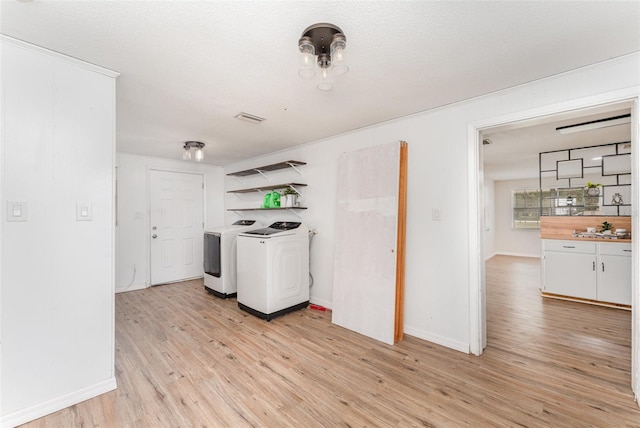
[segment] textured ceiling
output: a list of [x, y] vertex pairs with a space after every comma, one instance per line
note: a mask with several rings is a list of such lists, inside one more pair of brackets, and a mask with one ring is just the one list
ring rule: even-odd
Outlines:
[[[484, 94], [640, 50], [640, 2], [546, 2], [316, 1], [21, 1], [0, 1], [0, 32], [122, 73], [117, 82], [117, 147], [119, 151], [180, 159], [183, 140], [199, 140], [207, 143], [205, 162], [222, 165], [327, 137], [361, 127]], [[349, 72], [337, 80], [332, 92], [319, 92], [313, 82], [297, 77], [297, 41], [303, 29], [316, 22], [329, 22], [340, 26], [346, 34]], [[241, 110], [268, 119], [259, 125], [233, 119]]]

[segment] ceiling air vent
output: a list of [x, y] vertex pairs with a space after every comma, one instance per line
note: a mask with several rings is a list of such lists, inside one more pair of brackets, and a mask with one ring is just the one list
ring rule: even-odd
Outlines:
[[252, 123], [259, 124], [265, 120], [267, 119], [258, 116], [243, 112], [241, 112], [235, 116], [235, 118], [247, 121]]

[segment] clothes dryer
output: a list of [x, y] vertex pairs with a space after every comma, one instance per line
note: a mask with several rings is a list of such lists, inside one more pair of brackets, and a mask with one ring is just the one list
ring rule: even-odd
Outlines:
[[268, 227], [239, 233], [237, 242], [238, 262], [238, 277], [237, 297], [238, 305], [241, 309], [268, 321], [277, 316], [306, 307], [309, 303], [309, 231], [307, 226], [299, 222], [275, 222]]
[[249, 230], [261, 227], [263, 225], [253, 220], [239, 220], [229, 226], [224, 226], [206, 230], [204, 236], [204, 287], [206, 291], [218, 297], [225, 298], [236, 296], [237, 292], [237, 277], [236, 273], [237, 263], [236, 249], [237, 245], [237, 237], [240, 232]]

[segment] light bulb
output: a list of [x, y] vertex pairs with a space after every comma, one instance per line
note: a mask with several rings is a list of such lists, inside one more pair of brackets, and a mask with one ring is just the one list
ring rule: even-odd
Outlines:
[[333, 76], [330, 67], [322, 67], [320, 73], [320, 81], [317, 86], [319, 90], [328, 91], [333, 88]]
[[304, 78], [312, 78], [315, 74], [315, 49], [309, 37], [302, 37], [299, 42], [299, 49], [301, 53], [300, 66], [298, 74]]
[[184, 147], [183, 156], [183, 160], [191, 160], [191, 156], [192, 158], [190, 147], [186, 146]]
[[203, 148], [198, 147], [198, 148], [195, 149], [195, 161], [197, 162], [201, 162], [204, 158], [204, 153]]
[[331, 59], [333, 71], [336, 75], [340, 75], [345, 73], [348, 71], [348, 67], [345, 62], [345, 56], [346, 40], [343, 35], [339, 34], [335, 34], [330, 48], [331, 50]]

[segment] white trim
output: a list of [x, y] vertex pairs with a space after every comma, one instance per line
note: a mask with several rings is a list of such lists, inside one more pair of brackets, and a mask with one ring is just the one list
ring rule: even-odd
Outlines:
[[405, 334], [437, 344], [451, 349], [469, 354], [470, 352], [469, 345], [466, 343], [456, 341], [440, 336], [429, 333], [423, 330], [418, 329], [405, 325], [404, 330]]
[[500, 255], [506, 256], [523, 257], [532, 258], [536, 258], [540, 259], [540, 254], [517, 253], [511, 252], [504, 252], [498, 251], [493, 254], [493, 256]]
[[[632, 260], [632, 341], [632, 358], [631, 383], [636, 402], [639, 403], [640, 393], [640, 293], [640, 264], [638, 254], [640, 254], [640, 239], [637, 239], [637, 232], [636, 237], [632, 242], [632, 254], [637, 255]], [[640, 216], [639, 212], [640, 196], [640, 110], [639, 101], [640, 95], [634, 101], [632, 107], [631, 119], [632, 163], [632, 230], [640, 231]]]
[[116, 71], [93, 64], [79, 59], [32, 44], [0, 33], [0, 40], [21, 48], [30, 50], [53, 57], [57, 59], [62, 60], [92, 71], [111, 77], [116, 77], [120, 75], [120, 73]]
[[0, 417], [0, 426], [4, 428], [14, 427], [34, 420], [44, 416], [79, 403], [110, 391], [115, 390], [117, 386], [115, 376], [106, 380], [50, 400], [25, 409], [20, 410]]
[[120, 288], [116, 288], [115, 291], [116, 294], [132, 291], [135, 291], [145, 289], [150, 287], [150, 285], [146, 283], [138, 283], [140, 284], [135, 284], [128, 286], [127, 286]]
[[[482, 233], [483, 214], [477, 206], [478, 194], [482, 193], [480, 177], [482, 166], [479, 161], [480, 132], [484, 129], [507, 124], [571, 111], [612, 104], [633, 103], [633, 118], [635, 122], [632, 128], [632, 153], [634, 153], [632, 171], [632, 181], [635, 199], [632, 199], [632, 230], [640, 227], [640, 221], [638, 214], [639, 189], [640, 185], [638, 153], [639, 123], [638, 100], [640, 96], [640, 85], [532, 109], [469, 123], [467, 128], [468, 152], [468, 167], [469, 187], [468, 191], [469, 207], [468, 216], [469, 228], [469, 340], [472, 354], [480, 355], [476, 351], [481, 352], [481, 341], [485, 332], [481, 321], [486, 312], [486, 305], [479, 304], [483, 290], [481, 274], [484, 263], [484, 249], [478, 246], [478, 233]], [[640, 368], [638, 362], [640, 358], [640, 335], [636, 328], [640, 323], [640, 306], [638, 284], [640, 261], [639, 257], [634, 257], [632, 278], [633, 288], [632, 322], [634, 330], [632, 338], [632, 386], [637, 398], [640, 391]], [[637, 255], [640, 251], [639, 240], [633, 240], [633, 250]]]
[[332, 302], [327, 300], [315, 298], [316, 297], [312, 297], [310, 298], [310, 302], [311, 304], [315, 304], [321, 306], [322, 306], [328, 309], [332, 309]]

